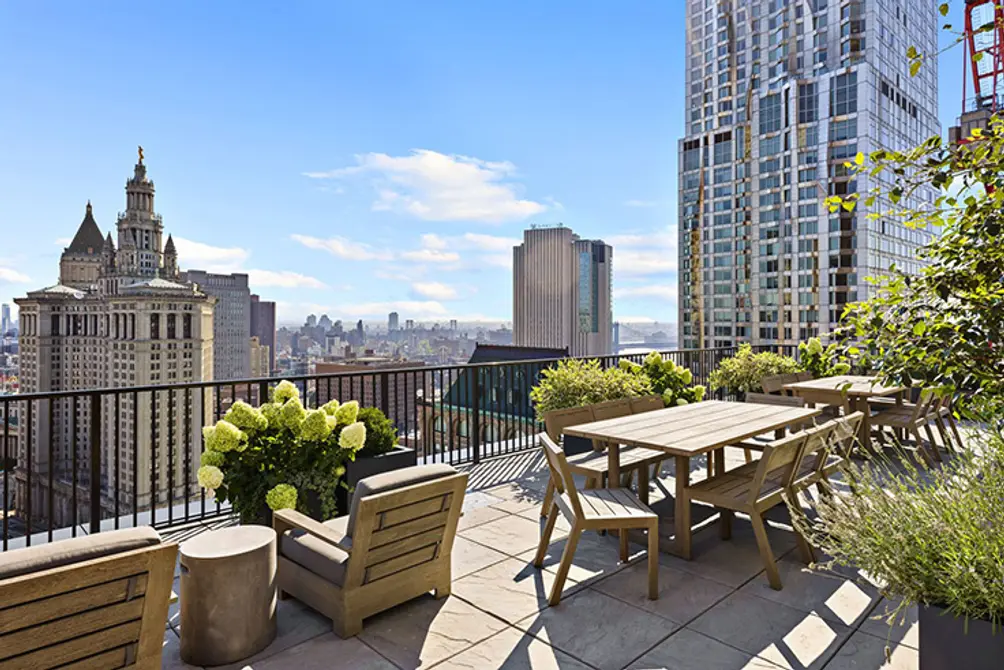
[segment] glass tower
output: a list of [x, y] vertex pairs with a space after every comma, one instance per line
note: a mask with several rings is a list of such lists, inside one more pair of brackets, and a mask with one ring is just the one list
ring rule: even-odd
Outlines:
[[[929, 59], [916, 77], [909, 76], [908, 46], [929, 54], [937, 53], [937, 3], [899, 0], [686, 0], [686, 136], [679, 142], [679, 329], [683, 348], [724, 347], [741, 343], [790, 344], [831, 331], [847, 303], [866, 298], [872, 286], [865, 280], [895, 267], [914, 273], [920, 268], [914, 252], [932, 236], [930, 231], [909, 229], [890, 216], [871, 218], [863, 204], [849, 212], [830, 213], [824, 203], [826, 196], [865, 193], [880, 183], [867, 174], [855, 174], [845, 164], [880, 148], [907, 149], [941, 132], [937, 114], [937, 62]], [[899, 206], [918, 207], [933, 201], [933, 189], [923, 189], [904, 199]], [[876, 201], [870, 212], [888, 213], [889, 202]]]

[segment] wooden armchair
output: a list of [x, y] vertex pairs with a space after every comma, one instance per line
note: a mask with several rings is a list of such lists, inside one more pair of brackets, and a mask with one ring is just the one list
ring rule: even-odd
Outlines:
[[[554, 444], [561, 444], [563, 433], [566, 427], [637, 413], [663, 407], [662, 399], [658, 395], [653, 397], [628, 399], [548, 412], [545, 416], [546, 433]], [[585, 477], [585, 489], [599, 488], [605, 485], [608, 474], [608, 457], [605, 451], [605, 444], [594, 445], [595, 450], [565, 455], [571, 473]], [[648, 466], [655, 466], [657, 477], [659, 467], [665, 456], [664, 452], [638, 447], [627, 447], [620, 450], [620, 466], [625, 486], [630, 486], [634, 473], [638, 472], [639, 488], [649, 486]], [[546, 517], [550, 511], [555, 489], [553, 474], [548, 482], [541, 508], [541, 516]]]
[[[923, 390], [917, 403], [891, 407], [870, 417], [871, 428], [880, 431], [884, 428], [891, 428], [898, 433], [909, 432], [916, 440], [916, 451], [927, 464], [932, 464], [934, 460], [941, 461], [942, 457], [938, 449], [930, 423], [936, 415], [940, 416], [936, 410], [932, 414], [931, 409], [936, 400], [932, 390]], [[924, 447], [921, 428], [925, 428], [930, 440], [930, 450]], [[936, 407], [941, 407], [939, 402]]]
[[404, 468], [363, 479], [356, 486], [349, 515], [321, 523], [291, 509], [274, 512], [273, 525], [279, 538], [278, 585], [281, 597], [294, 597], [332, 620], [334, 632], [344, 639], [361, 633], [363, 619], [434, 590], [437, 598], [449, 596], [451, 587], [451, 551], [463, 502], [468, 476], [444, 464]]
[[549, 599], [550, 606], [559, 604], [563, 587], [573, 559], [578, 541], [583, 531], [620, 529], [620, 559], [625, 562], [628, 557], [628, 529], [645, 529], [648, 534], [648, 598], [658, 599], [658, 556], [659, 552], [658, 517], [629, 490], [622, 488], [593, 489], [580, 492], [576, 490], [570, 467], [561, 448], [546, 435], [541, 435], [540, 440], [557, 490], [539, 544], [534, 564], [539, 569], [542, 565], [559, 512], [567, 519], [571, 528]]
[[0, 668], [116, 668], [159, 669], [178, 546], [172, 543], [162, 544], [158, 533], [148, 526], [107, 532], [0, 553]]
[[776, 441], [764, 447], [762, 458], [758, 461], [707, 479], [684, 489], [684, 505], [694, 501], [702, 501], [723, 509], [721, 520], [723, 538], [728, 539], [731, 535], [731, 512], [741, 512], [749, 516], [770, 586], [776, 590], [782, 589], [780, 577], [769, 542], [763, 515], [769, 509], [783, 502], [783, 495], [790, 487], [811, 431], [804, 431]]

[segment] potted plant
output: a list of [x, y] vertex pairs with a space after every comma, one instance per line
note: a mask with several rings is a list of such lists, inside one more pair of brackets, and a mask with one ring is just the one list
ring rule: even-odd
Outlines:
[[811, 373], [814, 379], [843, 375], [847, 374], [852, 368], [839, 346], [833, 342], [825, 348], [818, 337], [813, 337], [808, 340], [799, 344], [798, 364], [805, 371]]
[[657, 351], [652, 351], [647, 355], [642, 364], [637, 364], [627, 360], [623, 360], [619, 363], [621, 368], [634, 374], [642, 376], [648, 380], [653, 393], [661, 395], [666, 406], [683, 405], [703, 400], [706, 390], [703, 385], [693, 385], [693, 374], [688, 368], [678, 365], [672, 360], [665, 360]]
[[742, 344], [735, 356], [724, 359], [710, 375], [709, 383], [712, 390], [725, 389], [742, 400], [747, 392], [759, 392], [762, 387], [762, 380], [767, 377], [797, 372], [799, 367], [795, 359], [772, 352], [754, 353], [750, 344]]
[[812, 519], [799, 506], [789, 504], [796, 525], [809, 541], [832, 558], [822, 569], [840, 565], [857, 569], [879, 584], [887, 597], [901, 599], [890, 623], [909, 605], [918, 604], [920, 667], [924, 670], [985, 670], [1000, 668], [1004, 657], [1004, 633], [1000, 629], [1004, 616], [1004, 444], [999, 432], [981, 438], [975, 447], [957, 454], [943, 468], [929, 471], [905, 458], [900, 461], [880, 456], [869, 463], [851, 463], [844, 475], [849, 491], [834, 491], [809, 503], [816, 518]]
[[[602, 368], [598, 360], [563, 359], [553, 367], [543, 370], [540, 382], [531, 389], [530, 397], [533, 402], [538, 421], [543, 421], [546, 414], [551, 411], [588, 405], [610, 400], [651, 395], [652, 389], [649, 378], [618, 368]], [[580, 453], [593, 449], [589, 439], [569, 437], [565, 438], [564, 447], [568, 454]]]
[[350, 493], [361, 479], [377, 474], [401, 468], [417, 465], [417, 455], [414, 449], [398, 445], [398, 433], [394, 424], [377, 408], [367, 407], [359, 410], [357, 418], [366, 428], [366, 437], [364, 445], [355, 455], [354, 459], [345, 463], [344, 486], [336, 492], [340, 510], [347, 511], [349, 507]]
[[205, 448], [197, 475], [199, 484], [221, 501], [230, 502], [243, 523], [270, 523], [270, 510], [294, 508], [319, 520], [329, 519], [346, 510], [337, 504], [336, 493], [343, 483], [346, 466], [364, 446], [367, 436], [366, 424], [357, 420], [360, 406], [354, 401], [343, 404], [333, 401], [318, 409], [306, 410], [302, 404], [297, 387], [288, 381], [281, 381], [274, 390], [271, 401], [257, 409], [242, 401], [236, 401], [223, 418], [214, 425], [203, 428]]

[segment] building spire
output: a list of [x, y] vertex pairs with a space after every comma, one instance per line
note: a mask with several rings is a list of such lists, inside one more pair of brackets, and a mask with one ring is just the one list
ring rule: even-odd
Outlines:
[[140, 144], [138, 147], [138, 162], [141, 166], [143, 164], [144, 152], [143, 148]]

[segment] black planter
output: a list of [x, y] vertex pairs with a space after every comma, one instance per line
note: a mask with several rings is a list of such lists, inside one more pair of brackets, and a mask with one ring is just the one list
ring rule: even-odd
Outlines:
[[[398, 446], [389, 452], [377, 456], [357, 458], [353, 461], [347, 462], [344, 480], [350, 489], [354, 489], [357, 483], [366, 477], [406, 467], [415, 466], [417, 462], [417, 455], [414, 449]], [[351, 493], [342, 486], [336, 491], [337, 511], [338, 516], [348, 514], [351, 502]]]
[[920, 670], [956, 670], [960, 668], [967, 670], [999, 670], [1004, 664], [1004, 631], [997, 630], [995, 635], [992, 623], [984, 620], [957, 618], [942, 608], [931, 606], [919, 606], [919, 646]]

